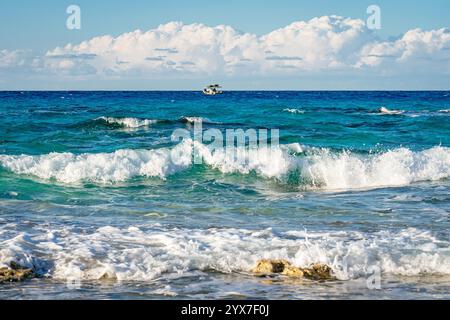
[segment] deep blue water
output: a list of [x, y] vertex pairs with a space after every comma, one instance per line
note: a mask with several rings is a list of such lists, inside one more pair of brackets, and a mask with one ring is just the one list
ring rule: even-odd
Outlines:
[[[450, 92], [229, 92], [216, 96], [204, 96], [199, 92], [0, 92], [0, 267], [13, 261], [36, 269], [41, 278], [18, 284], [0, 285], [1, 298], [271, 298], [450, 298], [450, 284], [450, 120]], [[208, 150], [208, 143], [171, 141], [176, 128], [191, 133], [201, 120], [203, 131], [217, 129], [224, 134], [231, 129], [280, 130], [280, 146], [247, 150], [248, 159], [241, 164]], [[338, 280], [328, 283], [303, 283], [254, 277], [249, 271], [260, 258], [282, 258], [300, 266], [321, 262], [331, 266]], [[373, 267], [381, 270], [381, 290], [372, 290], [366, 286]], [[193, 164], [192, 155], [203, 156], [203, 164]]]

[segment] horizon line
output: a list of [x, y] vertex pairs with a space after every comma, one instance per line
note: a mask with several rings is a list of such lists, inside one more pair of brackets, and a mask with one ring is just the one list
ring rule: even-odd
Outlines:
[[[280, 90], [270, 89], [251, 89], [225, 90], [224, 93], [231, 92], [443, 92], [450, 91], [450, 87], [449, 89], [388, 89], [390, 90], [382, 89], [284, 89]], [[83, 89], [47, 89], [49, 90], [41, 89], [29, 89], [21, 90], [17, 89], [11, 90], [4, 90], [0, 89], [0, 93], [11, 92], [197, 92], [202, 93], [202, 89], [194, 90], [180, 90], [158, 89], [150, 89], [146, 90], [142, 89], [97, 89], [93, 90]]]

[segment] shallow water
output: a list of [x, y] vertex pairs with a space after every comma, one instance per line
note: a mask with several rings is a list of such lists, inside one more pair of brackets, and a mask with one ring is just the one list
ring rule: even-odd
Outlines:
[[[229, 92], [222, 96], [208, 97], [194, 92], [4, 92], [0, 96], [0, 266], [13, 261], [36, 269], [41, 278], [20, 283], [0, 285], [0, 298], [105, 298], [116, 299], [149, 298], [275, 298], [288, 299], [341, 298], [354, 299], [369, 298], [448, 299], [450, 295], [450, 191], [450, 130], [449, 113], [450, 97], [448, 92]], [[252, 150], [246, 163], [235, 163], [222, 154], [211, 154], [204, 144], [170, 141], [175, 129], [193, 130], [194, 122], [202, 118], [204, 129], [280, 129], [280, 148]], [[302, 267], [317, 262], [329, 264], [338, 280], [330, 282], [294, 281], [287, 278], [256, 278], [248, 272], [260, 258], [284, 258]], [[381, 290], [368, 289], [373, 267], [381, 269]], [[192, 164], [193, 153], [204, 157], [204, 164]], [[178, 151], [176, 159], [170, 157], [172, 150]]]

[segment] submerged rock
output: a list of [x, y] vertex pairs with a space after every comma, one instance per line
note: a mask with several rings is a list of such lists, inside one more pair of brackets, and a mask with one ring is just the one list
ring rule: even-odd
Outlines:
[[14, 262], [11, 262], [9, 268], [3, 267], [5, 268], [0, 268], [0, 285], [1, 283], [10, 282], [16, 282], [21, 281], [32, 278], [36, 276], [33, 270], [28, 268], [25, 268], [21, 266]]
[[315, 280], [330, 280], [335, 279], [332, 274], [332, 270], [329, 266], [322, 264], [315, 264], [307, 268], [300, 268], [292, 265], [289, 261], [285, 260], [274, 260], [265, 259], [258, 261], [256, 267], [251, 270], [254, 273], [259, 275], [276, 274], [280, 274], [288, 277], [297, 278], [305, 278]]

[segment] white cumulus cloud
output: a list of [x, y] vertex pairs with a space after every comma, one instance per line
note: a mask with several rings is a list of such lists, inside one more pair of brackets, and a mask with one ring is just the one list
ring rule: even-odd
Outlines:
[[446, 75], [450, 74], [450, 31], [446, 29], [423, 31], [419, 29], [410, 30], [396, 40], [386, 41], [379, 38], [376, 33], [368, 29], [363, 20], [332, 16], [324, 16], [305, 21], [299, 21], [261, 36], [238, 31], [230, 26], [221, 25], [212, 27], [197, 23], [191, 24], [184, 24], [180, 22], [170, 22], [148, 31], [137, 30], [114, 37], [107, 35], [93, 38], [78, 44], [69, 44], [49, 50], [46, 54], [40, 57], [34, 57], [23, 51], [0, 51], [0, 69], [29, 67], [30, 72], [48, 73], [69, 76], [89, 76], [105, 78], [160, 77], [195, 77], [199, 78], [211, 75], [238, 76], [287, 76], [312, 73], [317, 74], [328, 73], [334, 71], [356, 73], [370, 70], [378, 74], [406, 75], [414, 71], [430, 74]]
[[450, 74], [450, 30], [444, 28], [438, 30], [424, 31], [417, 29], [411, 30], [406, 33], [398, 40], [389, 42], [385, 41], [381, 42], [368, 43], [363, 49], [360, 55], [361, 57], [358, 66], [378, 67], [381, 69], [407, 73], [414, 71], [436, 72]]

